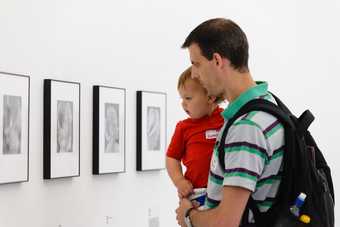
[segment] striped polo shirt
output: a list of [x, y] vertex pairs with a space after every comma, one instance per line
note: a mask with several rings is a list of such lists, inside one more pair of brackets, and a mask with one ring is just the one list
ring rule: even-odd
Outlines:
[[[228, 133], [224, 142], [225, 162], [225, 170], [221, 169], [218, 156], [218, 145], [220, 142], [223, 130], [227, 123], [228, 119], [231, 119], [243, 105], [253, 99], [259, 98], [268, 100], [276, 104], [275, 100], [268, 91], [268, 84], [265, 82], [257, 82], [257, 85], [249, 89], [240, 95], [236, 100], [229, 104], [222, 114], [225, 120], [224, 126], [221, 129], [214, 148], [213, 156], [211, 161], [210, 172], [207, 190], [207, 198], [205, 204], [206, 208], [213, 208], [217, 206], [221, 200], [223, 186], [238, 186], [250, 190], [255, 201], [261, 212], [267, 211], [272, 205], [277, 193], [281, 177], [283, 152], [284, 148], [284, 128], [275, 117], [267, 113], [260, 111], [253, 111], [238, 118], [229, 129]], [[253, 222], [251, 211], [249, 221]]]

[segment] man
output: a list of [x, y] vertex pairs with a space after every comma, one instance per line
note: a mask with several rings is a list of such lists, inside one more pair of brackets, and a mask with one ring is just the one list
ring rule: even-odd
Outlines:
[[[225, 169], [222, 170], [218, 158], [217, 145], [215, 146], [210, 168], [210, 172], [205, 205], [208, 209], [204, 211], [200, 211], [194, 208], [192, 203], [187, 199], [182, 199], [179, 206], [176, 210], [178, 223], [184, 227], [190, 222], [193, 227], [224, 227], [255, 226], [252, 211], [244, 212], [250, 195], [255, 200], [260, 212], [266, 212], [275, 200], [280, 182], [280, 170], [282, 163], [284, 139], [284, 129], [275, 117], [260, 111], [254, 111], [238, 118], [230, 128], [224, 142], [225, 160]], [[274, 99], [267, 90], [268, 85], [264, 82], [258, 83], [253, 80], [248, 67], [248, 44], [246, 36], [239, 26], [230, 20], [219, 18], [205, 21], [193, 30], [186, 39], [182, 47], [188, 48], [192, 65], [192, 77], [199, 79], [210, 95], [218, 96], [223, 95], [230, 103], [222, 114], [226, 122], [244, 105], [252, 99], [263, 98], [275, 103]], [[224, 127], [220, 131], [216, 144], [219, 144]]]

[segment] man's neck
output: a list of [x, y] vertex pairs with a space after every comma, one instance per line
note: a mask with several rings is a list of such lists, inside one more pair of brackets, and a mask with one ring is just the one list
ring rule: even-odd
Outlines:
[[250, 88], [256, 86], [256, 82], [252, 79], [251, 75], [249, 72], [243, 73], [236, 72], [234, 71], [229, 77], [229, 82], [227, 82], [227, 86], [225, 92], [226, 97], [230, 104], [230, 102], [232, 102], [238, 98], [239, 96]]

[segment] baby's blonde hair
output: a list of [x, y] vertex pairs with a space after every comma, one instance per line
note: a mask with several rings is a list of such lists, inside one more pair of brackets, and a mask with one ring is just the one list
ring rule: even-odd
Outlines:
[[[179, 89], [184, 86], [185, 82], [189, 80], [192, 80], [196, 82], [202, 86], [198, 79], [194, 78], [191, 77], [191, 66], [189, 67], [183, 72], [182, 73], [179, 78], [178, 80], [177, 89]], [[206, 93], [206, 89], [204, 89], [205, 91]]]
[[[189, 80], [192, 80], [198, 83], [204, 90], [207, 95], [207, 90], [203, 87], [200, 81], [196, 78], [192, 78], [191, 75], [191, 68], [193, 67], [189, 66], [184, 72], [183, 71], [178, 80], [177, 86], [177, 89], [179, 89], [184, 86], [185, 82]], [[224, 101], [223, 95], [219, 95], [221, 96], [216, 96], [216, 98], [215, 103], [218, 104]]]

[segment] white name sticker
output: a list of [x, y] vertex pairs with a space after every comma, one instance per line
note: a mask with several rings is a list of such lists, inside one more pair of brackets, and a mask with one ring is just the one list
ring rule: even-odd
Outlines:
[[207, 130], [205, 133], [206, 139], [216, 139], [218, 135], [219, 131], [220, 130]]

